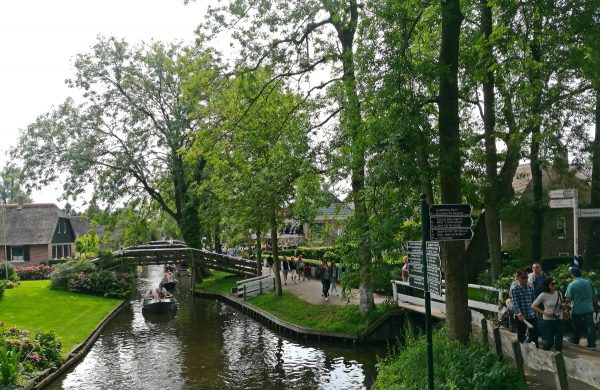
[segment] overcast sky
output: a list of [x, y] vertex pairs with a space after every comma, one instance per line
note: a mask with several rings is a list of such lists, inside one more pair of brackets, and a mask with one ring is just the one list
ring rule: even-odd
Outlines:
[[[99, 34], [124, 38], [130, 43], [153, 40], [193, 42], [195, 29], [203, 18], [208, 4], [217, 0], [198, 0], [187, 5], [181, 0], [50, 0], [8, 1], [2, 0], [0, 6], [0, 166], [5, 164], [7, 150], [16, 143], [20, 129], [24, 128], [39, 115], [50, 110], [52, 106], [60, 104], [67, 96], [75, 96], [74, 92], [65, 86], [64, 80], [74, 75], [73, 61], [76, 54], [86, 52], [95, 42]], [[34, 193], [33, 197], [35, 202], [56, 202], [60, 192], [58, 188], [48, 188], [43, 191]]]

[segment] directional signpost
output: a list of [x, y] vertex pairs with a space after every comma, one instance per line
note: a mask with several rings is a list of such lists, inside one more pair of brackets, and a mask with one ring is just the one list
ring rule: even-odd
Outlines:
[[430, 232], [431, 240], [436, 241], [471, 240], [474, 232], [470, 229], [473, 222], [471, 215], [473, 207], [469, 204], [441, 204], [439, 205], [429, 205], [430, 223]]
[[579, 213], [578, 217], [583, 218], [599, 218], [600, 216], [600, 209], [596, 208], [597, 209], [579, 209]]
[[[574, 256], [578, 256], [578, 218], [582, 217], [581, 212], [578, 208], [578, 193], [577, 189], [558, 189], [549, 191], [548, 194], [549, 200], [547, 205], [551, 208], [573, 208], [573, 237], [574, 241], [573, 246], [573, 252]], [[588, 209], [591, 211], [596, 209]]]

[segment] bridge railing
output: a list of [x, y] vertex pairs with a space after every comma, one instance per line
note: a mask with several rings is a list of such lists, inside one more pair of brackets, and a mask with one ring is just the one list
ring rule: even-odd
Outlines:
[[[498, 294], [498, 299], [497, 304], [468, 299], [468, 304], [469, 308], [482, 311], [499, 314], [501, 307], [500, 303], [503, 302], [504, 290], [482, 285], [472, 284], [468, 284], [469, 289], [473, 289], [493, 292]], [[407, 282], [396, 280], [391, 280], [394, 300], [407, 302], [416, 305], [421, 306], [425, 306], [425, 299], [402, 293], [401, 291], [406, 287], [410, 287], [409, 283]], [[442, 289], [442, 295], [431, 294], [431, 307], [439, 310], [445, 313], [446, 309], [445, 301], [446, 301], [445, 289]]]

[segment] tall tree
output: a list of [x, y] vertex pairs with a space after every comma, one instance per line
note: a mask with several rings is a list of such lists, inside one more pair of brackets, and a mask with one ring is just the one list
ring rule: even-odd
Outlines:
[[[237, 77], [233, 77], [211, 100], [209, 107], [215, 119], [208, 130], [198, 133], [195, 145], [188, 155], [188, 159], [195, 159], [197, 155], [206, 156], [213, 173], [212, 184], [220, 199], [228, 205], [223, 215], [230, 226], [237, 226], [240, 232], [247, 237], [253, 229], [259, 238], [269, 228], [275, 263], [276, 290], [278, 295], [282, 294], [277, 243], [279, 230], [287, 210], [304, 195], [315, 193], [314, 186], [318, 187], [314, 165], [314, 154], [308, 144], [309, 112], [304, 109], [293, 109], [301, 102], [301, 98], [290, 91], [282, 82], [272, 85], [268, 94], [259, 94], [260, 90], [271, 77], [271, 73], [263, 68], [250, 73], [244, 72]], [[189, 99], [194, 99], [194, 80], [192, 77], [187, 89]]]
[[[238, 0], [226, 6], [210, 10], [219, 29], [224, 27], [234, 32], [233, 36], [237, 38], [241, 51], [242, 65], [251, 69], [267, 66], [274, 70], [274, 75], [261, 90], [261, 94], [270, 90], [268, 86], [283, 80], [299, 80], [329, 65], [336, 71], [335, 76], [313, 86], [306, 86], [307, 93], [312, 94], [328, 88], [333, 92], [339, 107], [326, 114], [325, 122], [339, 113], [339, 136], [344, 140], [342, 149], [335, 152], [348, 156], [342, 170], [350, 177], [352, 192], [350, 197], [354, 204], [354, 215], [358, 232], [358, 249], [361, 265], [360, 269], [361, 279], [359, 292], [360, 312], [364, 315], [374, 308], [373, 293], [370, 271], [371, 265], [370, 235], [365, 192], [365, 157], [367, 142], [363, 121], [363, 115], [357, 87], [355, 60], [355, 40], [362, 7], [357, 0], [334, 1], [314, 0], [292, 3], [281, 0], [270, 2], [257, 2], [249, 0]], [[206, 27], [207, 34], [214, 32], [215, 25]]]
[[[181, 78], [178, 60], [184, 49], [177, 45], [156, 43], [148, 45], [131, 46], [124, 41], [113, 38], [101, 38], [89, 53], [78, 55], [75, 64], [76, 74], [67, 84], [83, 91], [83, 104], [77, 105], [70, 99], [51, 112], [41, 116], [23, 131], [14, 155], [23, 160], [25, 175], [40, 186], [59, 179], [64, 182], [64, 197], [75, 197], [91, 186], [98, 199], [113, 203], [118, 200], [150, 198], [178, 223], [185, 240], [192, 246], [199, 246], [197, 199], [189, 188], [201, 177], [205, 162], [201, 158], [189, 164], [185, 164], [182, 153], [192, 145], [190, 134], [201, 126], [201, 119], [190, 119], [190, 112], [181, 101]], [[218, 66], [210, 52], [198, 49], [195, 53], [202, 61], [207, 80], [218, 75]]]
[[[442, 21], [442, 32], [440, 48], [439, 109], [440, 165], [440, 183], [442, 203], [462, 203], [461, 182], [461, 166], [458, 83], [459, 51], [460, 32], [463, 18], [459, 0], [443, 0], [441, 5]], [[467, 304], [468, 298], [467, 294], [468, 290], [467, 274], [462, 261], [464, 256], [464, 244], [460, 241], [445, 243], [445, 249], [446, 299], [448, 331], [449, 337], [467, 343], [470, 333], [470, 315]]]

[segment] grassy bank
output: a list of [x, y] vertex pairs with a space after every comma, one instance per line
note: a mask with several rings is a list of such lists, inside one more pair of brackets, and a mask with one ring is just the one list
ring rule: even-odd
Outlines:
[[49, 289], [50, 282], [46, 280], [41, 281], [27, 281], [21, 282], [20, 286], [6, 291], [4, 298], [0, 300], [0, 321], [4, 322], [9, 326], [15, 326], [32, 331], [39, 330], [52, 331], [61, 339], [63, 347], [63, 353], [67, 353], [73, 346], [83, 341], [106, 315], [120, 305], [122, 300]]
[[[302, 327], [334, 332], [357, 334], [362, 332], [374, 321], [390, 309], [381, 305], [365, 317], [360, 316], [357, 305], [340, 306], [336, 305], [317, 305], [311, 304], [289, 292], [285, 291], [280, 298], [273, 292], [268, 293], [249, 299], [248, 303], [273, 315], [285, 321]], [[242, 277], [223, 272], [216, 272], [196, 285], [198, 289], [209, 292], [215, 292], [227, 294], [231, 293], [231, 288], [236, 286], [236, 281], [243, 279]]]
[[339, 306], [337, 305], [317, 305], [311, 304], [297, 297], [291, 293], [284, 291], [283, 295], [279, 297], [273, 292], [268, 293], [249, 299], [249, 303], [285, 321], [307, 328], [336, 332], [353, 334], [357, 334], [367, 329], [368, 326], [386, 312], [390, 308], [382, 305], [377, 305], [375, 310], [364, 317], [361, 316], [356, 305]]
[[219, 271], [212, 271], [212, 274], [196, 284], [196, 288], [204, 291], [211, 292], [215, 292], [227, 294], [231, 293], [231, 288], [236, 286], [236, 282], [245, 278], [238, 275], [228, 273]]

